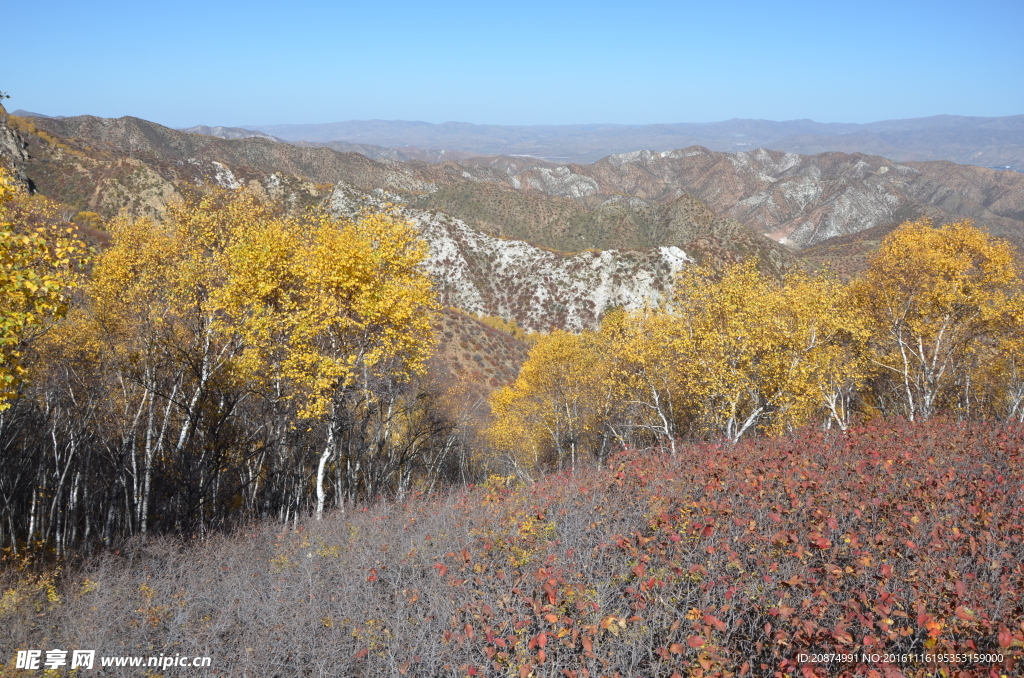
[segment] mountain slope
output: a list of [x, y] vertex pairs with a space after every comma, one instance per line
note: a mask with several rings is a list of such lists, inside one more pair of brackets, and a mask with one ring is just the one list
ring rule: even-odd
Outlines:
[[[569, 165], [561, 172], [562, 186], [546, 189], [558, 195], [574, 191], [589, 195], [632, 195], [651, 201], [668, 202], [690, 193], [705, 202], [713, 211], [733, 218], [773, 238], [802, 248], [835, 236], [846, 235], [922, 215], [933, 216], [938, 222], [970, 217], [997, 234], [1019, 239], [1024, 232], [1024, 174], [945, 162], [898, 163], [884, 158], [854, 154], [830, 153], [808, 156], [761, 149], [748, 153], [718, 153], [698, 146], [664, 153], [644, 151], [607, 157], [590, 165]], [[537, 187], [555, 186], [546, 178], [552, 171], [535, 167], [515, 178]]]
[[[538, 247], [522, 241], [501, 239], [479, 232], [461, 221], [443, 213], [402, 207], [401, 214], [411, 220], [429, 245], [428, 269], [436, 279], [442, 303], [474, 314], [499, 316], [528, 331], [577, 330], [596, 327], [605, 311], [617, 307], [636, 309], [659, 304], [670, 289], [676, 275], [694, 260], [678, 247], [667, 246], [637, 250], [588, 251], [577, 254], [568, 254]], [[341, 183], [336, 187], [329, 201], [330, 209], [339, 216], [355, 216], [364, 208], [379, 209], [386, 203], [395, 204], [401, 198], [379, 191], [369, 196], [350, 185]]]
[[212, 127], [203, 125], [198, 125], [190, 128], [182, 129], [180, 131], [191, 134], [211, 136], [227, 139], [264, 138], [272, 141], [283, 142], [283, 140], [263, 132], [255, 131], [242, 128], [217, 126]]
[[[724, 262], [755, 255], [766, 269], [778, 273], [795, 263], [793, 253], [770, 238], [804, 249], [840, 237], [887, 227], [925, 214], [940, 222], [968, 217], [1019, 244], [1024, 243], [1024, 175], [944, 162], [895, 162], [881, 157], [839, 153], [805, 156], [773, 150], [723, 154], [699, 146], [663, 153], [644, 151], [609, 156], [591, 165], [564, 165], [524, 157], [484, 157], [442, 162], [372, 160], [356, 153], [340, 153], [325, 147], [297, 146], [259, 138], [231, 139], [184, 133], [134, 118], [106, 119], [83, 116], [59, 119], [11, 117], [4, 153], [38, 190], [69, 205], [110, 216], [120, 211], [155, 215], [184, 188], [206, 182], [233, 187], [249, 184], [299, 207], [321, 203], [339, 183], [365, 193], [382, 190], [408, 209], [442, 212], [490, 236], [520, 239], [565, 252], [676, 247], [697, 261]], [[574, 309], [572, 318], [597, 317]], [[487, 313], [519, 318], [518, 312], [493, 313]], [[534, 317], [531, 327], [546, 326]]]

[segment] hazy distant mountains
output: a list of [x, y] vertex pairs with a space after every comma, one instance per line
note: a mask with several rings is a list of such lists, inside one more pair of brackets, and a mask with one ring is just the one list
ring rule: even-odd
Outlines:
[[[244, 127], [196, 126], [181, 131], [229, 139], [260, 137], [305, 146], [324, 146], [340, 152], [356, 152], [372, 159], [433, 162], [462, 161], [478, 156], [530, 156], [558, 163], [591, 163], [607, 156], [641, 150], [666, 151], [697, 145], [719, 152], [749, 151], [761, 148], [811, 155], [835, 151], [880, 156], [901, 162], [939, 160], [1024, 172], [1024, 115], [991, 118], [942, 115], [931, 117], [866, 123], [820, 123], [809, 120], [775, 121], [735, 119], [721, 122], [642, 125], [616, 125], [612, 124], [513, 126], [373, 120], [301, 125], [249, 125]], [[44, 118], [49, 116], [18, 110], [14, 116]]]
[[1024, 172], [1024, 115], [992, 118], [941, 115], [925, 118], [884, 121], [865, 124], [815, 122], [810, 120], [776, 121], [734, 119], [722, 122], [645, 125], [611, 125], [512, 126], [372, 120], [302, 125], [252, 125], [246, 126], [291, 142], [340, 142], [392, 148], [445, 149], [447, 153], [486, 155], [529, 155], [558, 162], [590, 163], [609, 155], [645, 149], [660, 151], [699, 145], [712, 150], [730, 152], [767, 148], [809, 155], [831, 151], [877, 155], [899, 161], [942, 160], [992, 167], [1007, 167]]

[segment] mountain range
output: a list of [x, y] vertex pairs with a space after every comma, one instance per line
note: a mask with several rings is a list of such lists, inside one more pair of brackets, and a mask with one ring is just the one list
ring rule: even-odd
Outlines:
[[57, 118], [1, 115], [0, 154], [28, 185], [76, 210], [96, 212], [106, 219], [119, 213], [159, 217], [168, 201], [203, 183], [262, 191], [296, 208], [322, 204], [342, 215], [385, 202], [398, 206], [419, 228], [431, 247], [430, 267], [438, 281], [443, 303], [473, 314], [500, 317], [526, 330], [593, 327], [608, 308], [658, 303], [671, 286], [674, 274], [692, 262], [720, 263], [754, 256], [765, 270], [778, 274], [794, 265], [827, 265], [852, 273], [882, 235], [903, 220], [925, 215], [939, 222], [969, 218], [1020, 246], [1024, 241], [1024, 174], [944, 161], [894, 161], [880, 156], [835, 152], [808, 155], [772, 150], [724, 152], [698, 146], [659, 152], [645, 150], [611, 155], [589, 164], [552, 162], [532, 157], [483, 156], [444, 161], [373, 159], [356, 152], [340, 152], [319, 143], [293, 144], [242, 129], [206, 128], [186, 133], [133, 117], [107, 119], [88, 116]]

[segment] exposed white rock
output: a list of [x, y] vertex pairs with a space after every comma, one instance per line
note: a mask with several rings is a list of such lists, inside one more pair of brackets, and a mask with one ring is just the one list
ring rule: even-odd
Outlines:
[[599, 189], [597, 181], [590, 177], [574, 173], [567, 167], [559, 167], [552, 169], [540, 167], [533, 170], [529, 175], [528, 181], [531, 188], [552, 195], [571, 198], [582, 198], [598, 193]]
[[[663, 247], [646, 250], [587, 252], [568, 255], [537, 247], [521, 241], [496, 238], [474, 230], [462, 221], [441, 213], [402, 208], [403, 215], [411, 220], [428, 243], [429, 257], [426, 266], [436, 281], [442, 303], [474, 312], [514, 319], [519, 326], [531, 331], [548, 330], [555, 327], [573, 330], [596, 327], [604, 310], [620, 305], [631, 310], [660, 304], [679, 271], [694, 261], [678, 247]], [[381, 208], [387, 194], [366, 194], [347, 184], [337, 184], [329, 201], [329, 210], [343, 216], [355, 216], [364, 208]]]
[[220, 186], [231, 189], [236, 189], [240, 188], [242, 184], [238, 181], [233, 173], [228, 167], [217, 161], [212, 161], [212, 165], [216, 167], [214, 174], [214, 182]]

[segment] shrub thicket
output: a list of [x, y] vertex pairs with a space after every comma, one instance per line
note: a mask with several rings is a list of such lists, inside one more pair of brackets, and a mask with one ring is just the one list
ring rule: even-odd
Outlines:
[[[628, 451], [611, 458], [607, 466], [551, 475], [526, 486], [504, 477], [442, 498], [412, 497], [401, 503], [383, 501], [354, 512], [336, 512], [289, 530], [271, 522], [231, 535], [182, 542], [163, 537], [131, 542], [117, 553], [107, 553], [60, 583], [8, 571], [0, 614], [2, 657], [12, 657], [16, 648], [86, 648], [109, 654], [212, 656], [215, 670], [234, 676], [681, 676], [935, 676], [995, 676], [1015, 673], [1024, 661], [1024, 474], [1024, 427], [962, 423], [935, 417], [927, 422], [881, 421], [839, 433], [805, 429], [796, 435], [742, 441], [734, 446], [680, 445], [675, 456], [654, 450]], [[822, 653], [856, 655], [856, 660], [815, 664], [800, 657]], [[873, 654], [898, 657], [894, 664], [862, 658]], [[925, 661], [923, 655], [957, 655], [953, 661]]]

